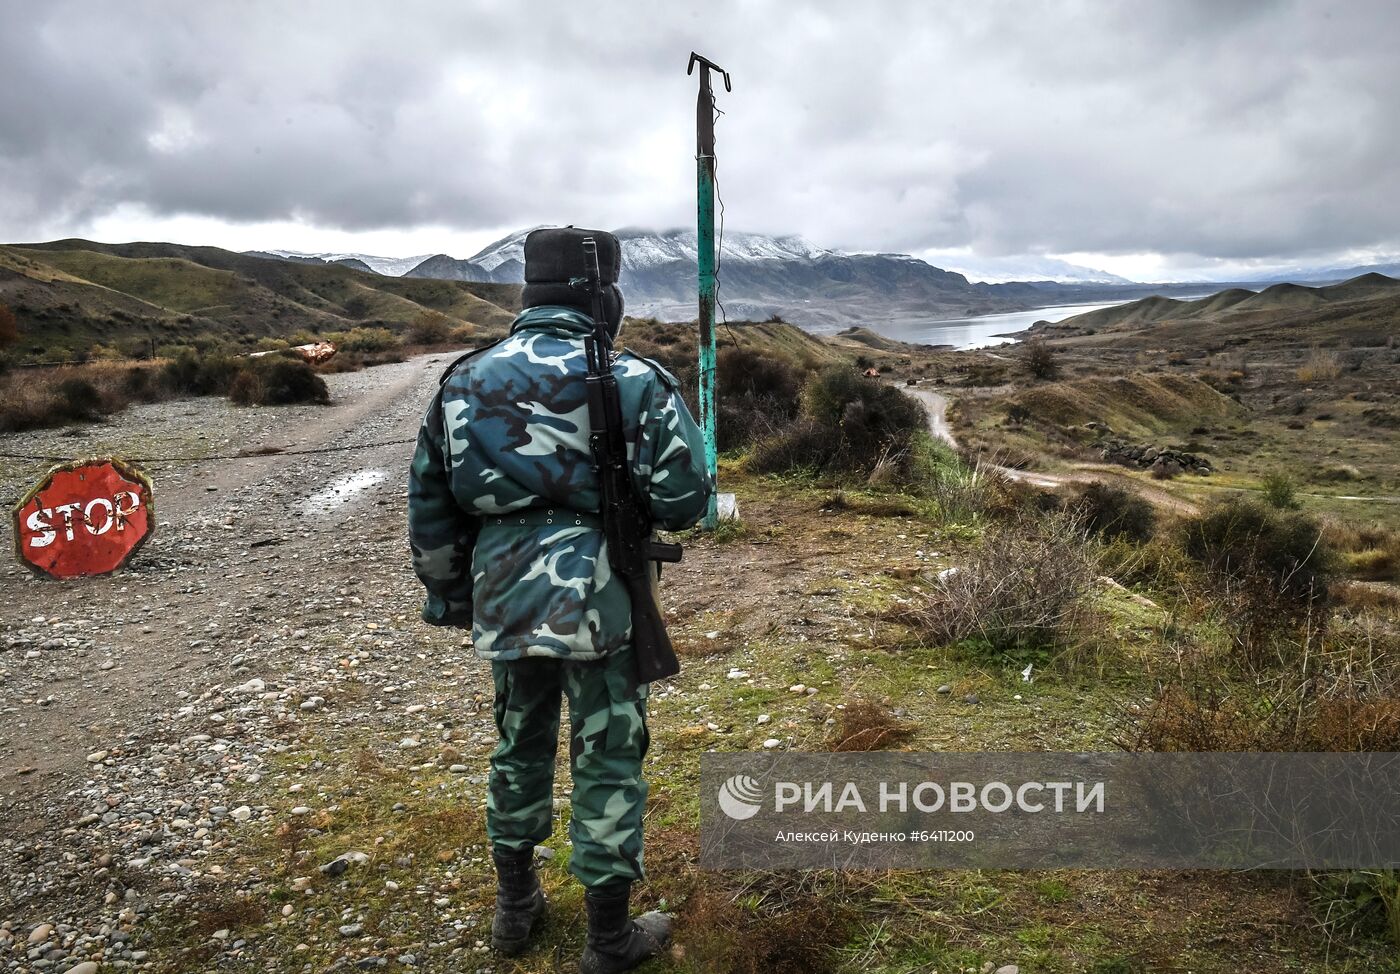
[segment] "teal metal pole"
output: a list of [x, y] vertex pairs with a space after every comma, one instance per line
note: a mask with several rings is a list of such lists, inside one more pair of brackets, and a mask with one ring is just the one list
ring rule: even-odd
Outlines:
[[[717, 478], [717, 445], [715, 400], [717, 379], [717, 357], [715, 333], [716, 267], [714, 213], [714, 156], [697, 156], [698, 193], [699, 379], [698, 393], [701, 425], [704, 438], [705, 462], [712, 479]], [[701, 526], [707, 530], [714, 530], [718, 522], [717, 491], [711, 495]]]
[[[711, 69], [722, 73], [726, 91], [732, 91], [728, 72], [692, 51], [688, 68], [688, 75], [699, 65], [700, 71], [697, 107], [697, 207], [699, 368], [698, 395], [707, 469], [717, 486], [716, 394], [717, 390], [717, 365], [715, 331], [715, 309], [717, 293], [716, 268], [717, 260], [714, 211], [715, 192], [714, 101], [710, 78]], [[718, 524], [718, 490], [712, 494], [701, 527], [712, 531]]]

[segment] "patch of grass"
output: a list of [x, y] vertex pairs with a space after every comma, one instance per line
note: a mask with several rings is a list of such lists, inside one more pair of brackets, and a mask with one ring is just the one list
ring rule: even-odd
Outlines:
[[825, 512], [847, 512], [879, 518], [913, 517], [918, 513], [918, 509], [906, 499], [896, 496], [865, 494], [848, 490], [838, 489], [829, 495], [821, 502], [820, 509]]
[[1204, 421], [1223, 421], [1242, 415], [1240, 405], [1197, 378], [1171, 374], [1135, 374], [1115, 377], [1094, 376], [1044, 384], [1024, 391], [1015, 400], [1040, 421], [1066, 427], [1095, 422], [1105, 424], [1120, 436], [1151, 436], [1177, 428], [1188, 428]]

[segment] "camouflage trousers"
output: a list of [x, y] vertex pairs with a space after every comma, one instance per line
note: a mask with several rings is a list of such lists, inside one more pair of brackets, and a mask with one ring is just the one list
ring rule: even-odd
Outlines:
[[562, 696], [568, 699], [572, 780], [570, 834], [572, 848], [569, 870], [588, 888], [617, 880], [642, 879], [642, 820], [648, 785], [641, 777], [641, 763], [650, 743], [646, 719], [647, 685], [637, 683], [630, 648], [601, 659], [585, 661], [537, 657], [492, 662], [495, 696], [494, 712], [500, 740], [492, 756], [487, 812], [487, 831], [494, 850], [522, 851], [544, 842], [551, 835], [553, 786]]

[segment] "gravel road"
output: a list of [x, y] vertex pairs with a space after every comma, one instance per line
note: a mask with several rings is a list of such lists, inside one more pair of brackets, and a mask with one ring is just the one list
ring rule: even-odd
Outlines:
[[[57, 582], [36, 577], [11, 559], [0, 575], [0, 970], [67, 971], [77, 959], [141, 967], [146, 957], [122, 936], [162, 899], [135, 895], [137, 884], [116, 874], [134, 863], [175, 881], [163, 895], [177, 897], [202, 858], [225, 844], [220, 830], [257, 814], [220, 803], [219, 793], [235, 780], [257, 782], [262, 764], [295, 732], [299, 716], [324, 708], [348, 672], [374, 672], [391, 686], [406, 682], [397, 665], [411, 647], [423, 671], [437, 674], [463, 659], [462, 633], [430, 631], [416, 622], [419, 593], [408, 566], [402, 519], [411, 442], [297, 456], [292, 451], [410, 439], [448, 355], [429, 355], [356, 373], [328, 376], [333, 405], [246, 409], [212, 398], [137, 406], [104, 425], [11, 436], [5, 451], [71, 455], [204, 456], [275, 447], [289, 452], [229, 460], [145, 464], [153, 481], [158, 530], [130, 566], [108, 578]], [[0, 496], [10, 505], [44, 472], [44, 463], [0, 461]]]
[[[117, 737], [150, 732], [152, 717], [168, 703], [171, 684], [188, 681], [192, 690], [229, 674], [251, 629], [298, 616], [301, 605], [340, 573], [324, 571], [327, 558], [361, 559], [388, 536], [380, 510], [404, 495], [411, 442], [362, 450], [304, 455], [273, 455], [190, 463], [147, 463], [155, 488], [157, 532], [130, 568], [110, 577], [61, 583], [40, 579], [12, 561], [0, 577], [0, 605], [4, 605], [0, 688], [0, 793], [45, 793], [48, 778], [84, 767], [86, 755]], [[302, 450], [411, 438], [446, 356], [432, 355], [360, 372], [329, 376], [333, 405], [246, 409], [212, 398], [136, 406], [106, 426], [80, 428], [77, 437], [41, 430], [13, 438], [9, 450], [82, 455], [108, 453], [153, 457], [219, 454], [259, 448]], [[11, 505], [44, 470], [44, 463], [9, 464], [0, 470], [0, 495]]]

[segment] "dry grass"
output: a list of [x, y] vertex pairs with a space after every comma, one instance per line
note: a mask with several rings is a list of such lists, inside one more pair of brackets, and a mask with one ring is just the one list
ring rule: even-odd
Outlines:
[[828, 496], [818, 508], [824, 512], [847, 512], [874, 517], [883, 518], [912, 517], [917, 514], [916, 509], [908, 502], [897, 497], [883, 496], [869, 497], [854, 495], [838, 489]]
[[168, 940], [171, 948], [170, 962], [179, 970], [207, 969], [206, 965], [221, 950], [220, 941], [213, 940], [213, 934], [220, 931], [234, 932], [256, 927], [268, 918], [264, 903], [241, 890], [204, 887], [177, 905], [170, 916], [162, 940]]
[[1341, 359], [1336, 352], [1329, 349], [1313, 348], [1305, 362], [1294, 372], [1299, 383], [1310, 384], [1336, 380], [1342, 373]]
[[842, 966], [838, 951], [846, 942], [857, 919], [852, 909], [832, 899], [808, 896], [772, 907], [746, 908], [736, 902], [737, 897], [712, 889], [700, 889], [688, 899], [679, 918], [679, 927], [688, 946], [687, 957], [699, 971], [723, 971], [727, 974], [820, 974], [837, 971]]
[[1394, 615], [1400, 615], [1400, 587], [1377, 582], [1353, 581], [1334, 584], [1331, 597], [1340, 605], [1353, 610], [1367, 610]]
[[0, 376], [0, 431], [16, 431], [71, 423], [92, 421], [122, 410], [135, 401], [149, 401], [151, 388], [157, 386], [155, 365], [135, 365], [100, 362], [88, 364], [53, 368], [16, 370]]
[[1377, 524], [1365, 525], [1330, 520], [1324, 524], [1323, 539], [1334, 550], [1340, 553], [1346, 564], [1347, 574], [1364, 581], [1400, 581], [1400, 532]]
[[1288, 640], [1278, 639], [1275, 666], [1241, 675], [1234, 654], [1196, 649], [1184, 654], [1178, 673], [1161, 688], [1155, 700], [1134, 723], [1125, 743], [1135, 751], [1394, 751], [1400, 748], [1400, 622], [1393, 615], [1365, 612], [1338, 614], [1324, 632], [1299, 627]]
[[1149, 375], [1133, 374], [1114, 378], [1097, 376], [1051, 383], [1029, 389], [1021, 393], [1016, 400], [1040, 421], [1066, 426], [1079, 426], [1091, 421], [1105, 423], [1122, 435], [1151, 434], [1169, 426], [1237, 416], [1241, 411], [1237, 403], [1198, 378], [1168, 374]]
[[212, 354], [203, 357], [187, 352], [173, 359], [148, 362], [93, 362], [72, 366], [16, 370], [0, 375], [0, 431], [10, 432], [101, 420], [136, 403], [163, 401], [188, 396], [225, 395], [242, 405], [265, 405], [304, 402], [328, 402], [328, 389], [313, 368], [300, 360], [275, 355], [251, 360], [243, 356]]
[[913, 737], [916, 731], [910, 723], [899, 719], [891, 713], [887, 705], [866, 700], [860, 700], [849, 704], [839, 712], [837, 726], [828, 744], [829, 750], [837, 752], [864, 752], [882, 750], [904, 743]]

